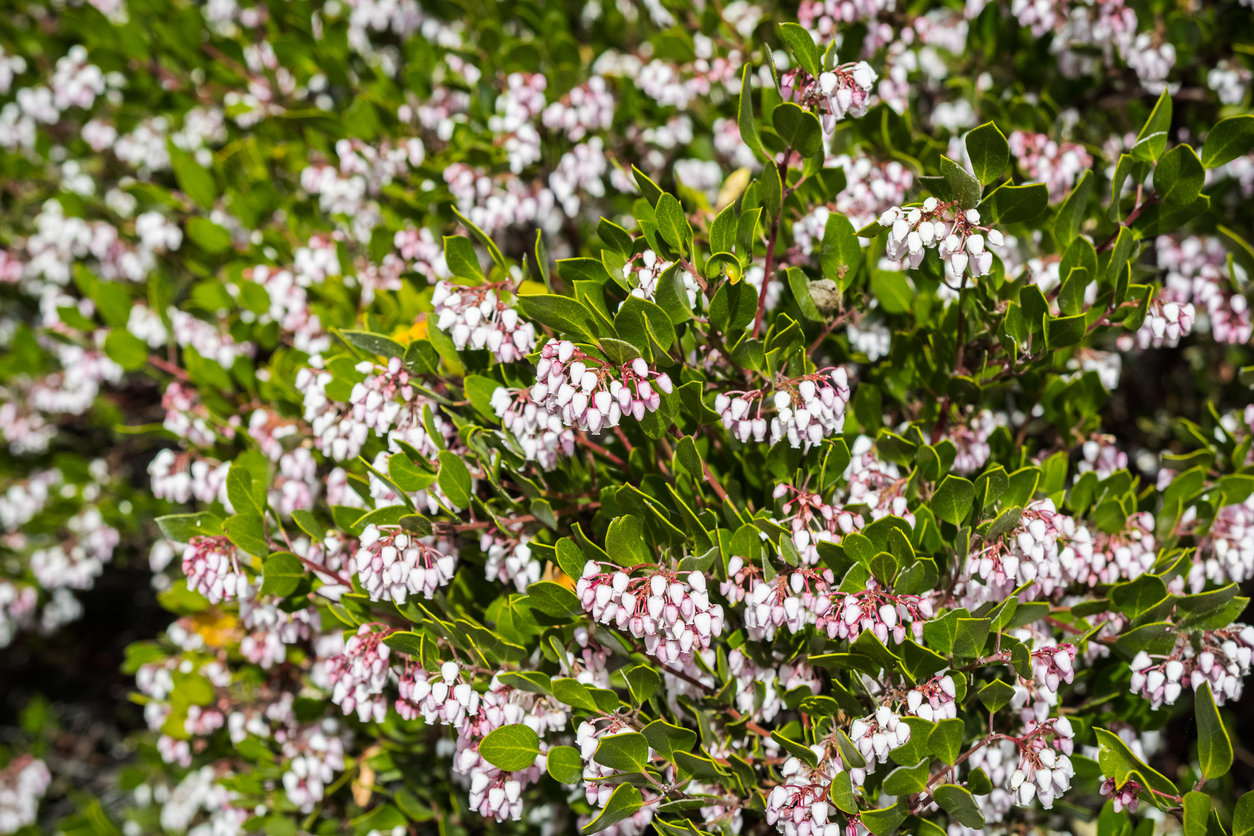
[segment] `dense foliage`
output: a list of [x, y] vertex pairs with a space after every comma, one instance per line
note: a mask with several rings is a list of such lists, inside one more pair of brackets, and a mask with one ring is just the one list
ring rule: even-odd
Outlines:
[[88, 787], [57, 749], [47, 708], [33, 702], [0, 747], [0, 832], [87, 834], [593, 833], [970, 834], [1048, 829], [1145, 836], [1167, 821], [1191, 836], [1250, 835], [1254, 805], [1229, 772], [1242, 743], [1231, 731], [1254, 645], [1241, 587], [1254, 577], [1254, 353], [1251, 348], [1254, 10], [1247, 4], [1104, 0], [805, 0], [798, 6], [692, 0], [469, 3], [406, 0], [12, 1], [0, 21], [0, 645], [26, 653], [82, 615], [79, 596], [120, 564], [146, 562], [170, 624], [158, 638], [129, 645], [124, 668], [145, 721], [113, 772]]

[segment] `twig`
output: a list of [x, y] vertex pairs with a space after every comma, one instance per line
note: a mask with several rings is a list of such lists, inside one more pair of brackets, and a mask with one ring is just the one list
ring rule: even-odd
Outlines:
[[159, 369], [168, 373], [186, 382], [190, 382], [190, 377], [186, 371], [172, 363], [155, 355], [149, 355], [148, 362]]
[[627, 463], [615, 454], [587, 438], [586, 434], [580, 432], [576, 438], [578, 443], [594, 453], [602, 456], [616, 465], [621, 468], [627, 469]]

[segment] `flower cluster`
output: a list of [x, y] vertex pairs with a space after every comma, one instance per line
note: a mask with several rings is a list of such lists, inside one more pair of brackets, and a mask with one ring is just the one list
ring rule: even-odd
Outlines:
[[783, 512], [788, 515], [785, 521], [792, 532], [791, 539], [803, 563], [814, 566], [822, 557], [817, 546], [821, 542], [838, 543], [843, 535], [849, 534], [863, 527], [864, 522], [861, 516], [834, 504], [826, 503], [820, 494], [786, 484], [780, 484], [772, 491], [775, 499], [787, 499], [781, 506]]
[[784, 834], [800, 836], [826, 836], [832, 826], [828, 820], [836, 806], [829, 801], [829, 788], [836, 775], [845, 770], [840, 767], [839, 755], [832, 757], [825, 746], [815, 744], [811, 749], [819, 760], [819, 767], [811, 769], [795, 756], [789, 758], [780, 771], [786, 782], [774, 786], [766, 800], [766, 821]]
[[0, 771], [0, 833], [13, 833], [34, 823], [38, 804], [51, 782], [51, 775], [44, 761], [21, 755]]
[[879, 216], [878, 223], [889, 231], [886, 247], [887, 258], [908, 263], [911, 268], [918, 268], [929, 249], [935, 249], [945, 266], [946, 279], [958, 283], [968, 272], [975, 277], [987, 276], [992, 269], [993, 255], [985, 245], [1000, 249], [1004, 244], [1003, 234], [998, 230], [980, 226], [980, 214], [977, 209], [959, 210], [954, 202], [942, 202], [930, 196], [919, 206], [908, 209], [892, 207]]
[[468, 720], [480, 711], [480, 694], [473, 689], [469, 681], [462, 679], [460, 666], [455, 662], [449, 661], [442, 664], [438, 678], [432, 678], [423, 668], [408, 666], [399, 680], [399, 698], [396, 703], [397, 712], [405, 719], [413, 719], [420, 716], [429, 724], [439, 723], [461, 730]]
[[[1052, 808], [1054, 800], [1068, 789], [1075, 772], [1069, 756], [1061, 747], [1070, 745], [1073, 735], [1070, 723], [1065, 717], [1061, 717], [1028, 731], [1028, 742], [1018, 741], [1020, 758], [1018, 767], [1010, 776], [1008, 789], [1017, 793], [1019, 805], [1027, 805], [1036, 797], [1045, 809]], [[1046, 733], [1052, 734], [1052, 740], [1046, 741]]]
[[904, 641], [908, 633], [916, 640], [922, 639], [924, 622], [934, 615], [933, 602], [928, 598], [912, 595], [896, 595], [877, 588], [878, 584], [873, 579], [866, 591], [833, 594], [830, 608], [821, 606], [817, 626], [828, 634], [829, 638], [856, 639], [863, 631], [871, 631], [880, 642], [887, 644], [891, 638], [892, 642], [899, 644]]
[[710, 602], [705, 575], [695, 571], [681, 575], [668, 570], [655, 571], [633, 577], [621, 569], [607, 573], [597, 561], [588, 561], [575, 589], [582, 606], [600, 623], [613, 625], [644, 641], [645, 650], [663, 663], [689, 660], [695, 650], [710, 647], [711, 639], [721, 635], [724, 622], [722, 605]]
[[360, 547], [354, 557], [353, 565], [371, 600], [391, 600], [399, 604], [404, 603], [407, 597], [421, 592], [426, 598], [431, 598], [437, 590], [452, 579], [457, 563], [457, 551], [447, 540], [433, 536], [418, 537], [398, 526], [380, 526], [371, 523], [363, 531], [359, 539]]
[[1175, 648], [1167, 655], [1153, 655], [1141, 650], [1130, 664], [1132, 671], [1131, 690], [1149, 700], [1154, 708], [1175, 703], [1186, 684], [1196, 690], [1208, 682], [1217, 704], [1239, 699], [1243, 691], [1243, 678], [1249, 674], [1254, 646], [1254, 626], [1237, 624], [1227, 628], [1199, 633], [1194, 641], [1184, 631], [1178, 635]]
[[720, 415], [722, 423], [740, 442], [748, 442], [751, 436], [756, 442], [765, 442], [769, 428], [771, 445], [787, 438], [791, 447], [809, 449], [843, 428], [845, 412], [850, 396], [848, 373], [843, 367], [819, 371], [791, 379], [781, 379], [771, 399], [776, 414], [768, 422], [763, 412], [767, 394], [764, 390], [721, 392], [715, 398], [714, 408]]
[[248, 582], [240, 566], [239, 552], [226, 536], [194, 536], [182, 554], [182, 569], [187, 578], [188, 588], [197, 591], [213, 604], [236, 598], [247, 590]]
[[[927, 4], [874, 0], [803, 0], [794, 27], [757, 0], [718, 4], [652, 0], [452, 16], [443, 5], [391, 0], [282, 4], [20, 0], [0, 58], [0, 169], [7, 187], [0, 236], [0, 648], [91, 647], [59, 629], [96, 608], [74, 596], [106, 580], [111, 600], [135, 582], [174, 614], [162, 634], [126, 648], [145, 724], [124, 746], [152, 754], [88, 784], [132, 788], [104, 805], [119, 832], [229, 836], [251, 830], [401, 833], [457, 807], [463, 829], [595, 830], [615, 836], [698, 827], [730, 834], [773, 825], [786, 836], [856, 836], [900, 813], [912, 830], [1032, 832], [1100, 802], [1070, 791], [1076, 724], [1087, 763], [1110, 768], [1111, 733], [1149, 765], [1163, 724], [1177, 738], [1189, 712], [1160, 710], [1206, 684], [1221, 704], [1240, 698], [1254, 651], [1254, 631], [1214, 603], [1254, 575], [1254, 497], [1244, 496], [1251, 464], [1249, 239], [1254, 151], [1240, 119], [1250, 80], [1224, 3], [1136, 10], [1124, 0]], [[0, 831], [82, 831], [81, 814], [39, 796], [83, 781], [32, 759], [86, 728], [78, 702], [24, 710], [20, 730], [1, 729]], [[1163, 633], [1129, 664], [1124, 651], [1162, 582], [1170, 599], [1151, 613]], [[1181, 796], [1204, 776], [1183, 751], [1160, 774]], [[1102, 793], [1127, 810], [1144, 788], [1103, 773]], [[943, 721], [957, 761], [911, 736]], [[882, 781], [865, 779], [908, 751], [928, 759]], [[960, 816], [942, 783], [974, 792]], [[1067, 286], [1072, 265], [1090, 270], [1083, 293]]]
[[646, 413], [655, 411], [661, 406], [661, 393], [670, 394], [674, 388], [668, 374], [651, 370], [642, 358], [617, 366], [586, 354], [569, 341], [553, 341], [545, 344], [536, 368], [537, 383], [530, 388], [530, 396], [535, 402], [544, 404], [548, 411], [560, 415], [564, 424], [598, 435], [603, 428], [616, 428], [624, 415], [631, 415], [638, 421], [643, 419]]
[[930, 680], [909, 691], [906, 696], [906, 708], [908, 713], [926, 720], [936, 722], [957, 717], [958, 708], [956, 687], [952, 675], [944, 675]]
[[559, 413], [550, 410], [542, 403], [537, 403], [532, 397], [531, 390], [499, 387], [494, 390], [489, 404], [504, 427], [514, 438], [526, 461], [534, 461], [546, 470], [554, 468], [562, 456], [570, 457], [575, 453], [575, 433], [564, 424]]
[[342, 653], [332, 658], [327, 665], [327, 680], [332, 690], [331, 701], [342, 708], [345, 715], [355, 713], [363, 723], [372, 720], [380, 723], [386, 715], [388, 704], [382, 693], [390, 675], [389, 660], [390, 648], [382, 641], [388, 632], [373, 630], [370, 624], [362, 624], [356, 633], [346, 641]]
[[1126, 808], [1130, 812], [1135, 813], [1139, 804], [1138, 794], [1144, 789], [1135, 779], [1129, 779], [1120, 786], [1115, 778], [1106, 778], [1099, 788], [1100, 795], [1110, 798], [1115, 811], [1119, 812]]
[[501, 363], [517, 362], [534, 350], [536, 336], [535, 327], [531, 322], [521, 319], [516, 309], [507, 305], [502, 296], [511, 291], [503, 285], [484, 285], [476, 287], [455, 286], [448, 282], [438, 282], [432, 300], [437, 318], [436, 327], [448, 333], [458, 349], [487, 349]]
[[1092, 157], [1082, 145], [1074, 142], [1057, 142], [1046, 135], [1015, 131], [1008, 138], [1010, 150], [1019, 166], [1031, 182], [1041, 182], [1048, 185], [1051, 203], [1063, 200], [1073, 187], [1077, 178], [1092, 166]]

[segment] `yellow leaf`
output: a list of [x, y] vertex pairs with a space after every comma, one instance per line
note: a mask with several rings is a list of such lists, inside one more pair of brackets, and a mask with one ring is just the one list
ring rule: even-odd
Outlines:
[[407, 345], [414, 340], [427, 337], [427, 323], [425, 317], [415, 321], [413, 325], [407, 327], [403, 326], [398, 327], [391, 335], [392, 339], [405, 345]]
[[720, 188], [717, 198], [715, 210], [720, 211], [735, 202], [747, 187], [751, 178], [751, 172], [749, 168], [743, 167], [731, 173], [725, 180]]
[[191, 618], [192, 624], [192, 630], [203, 638], [207, 646], [215, 648], [224, 647], [238, 642], [242, 637], [243, 632], [236, 617], [228, 613], [220, 611], [215, 608], [211, 608], [194, 614]]

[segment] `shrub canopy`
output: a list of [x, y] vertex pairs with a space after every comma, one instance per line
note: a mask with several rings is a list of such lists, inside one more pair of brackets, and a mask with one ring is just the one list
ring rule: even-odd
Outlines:
[[1229, 771], [1240, 743], [1233, 715], [1254, 648], [1240, 587], [1254, 577], [1254, 366], [1249, 305], [1254, 233], [1249, 5], [1074, 0], [896, 4], [892, 1], [528, 3], [89, 0], [13, 2], [0, 23], [0, 341], [0, 644], [26, 654], [56, 630], [96, 631], [77, 597], [119, 566], [147, 562], [170, 627], [127, 648], [125, 666], [145, 723], [111, 773], [87, 783], [57, 747], [56, 719], [31, 708], [0, 751], [0, 832], [234, 834], [569, 833], [989, 834], [1035, 828], [1145, 836], [1166, 816], [1192, 836], [1251, 833], [1254, 802]]

